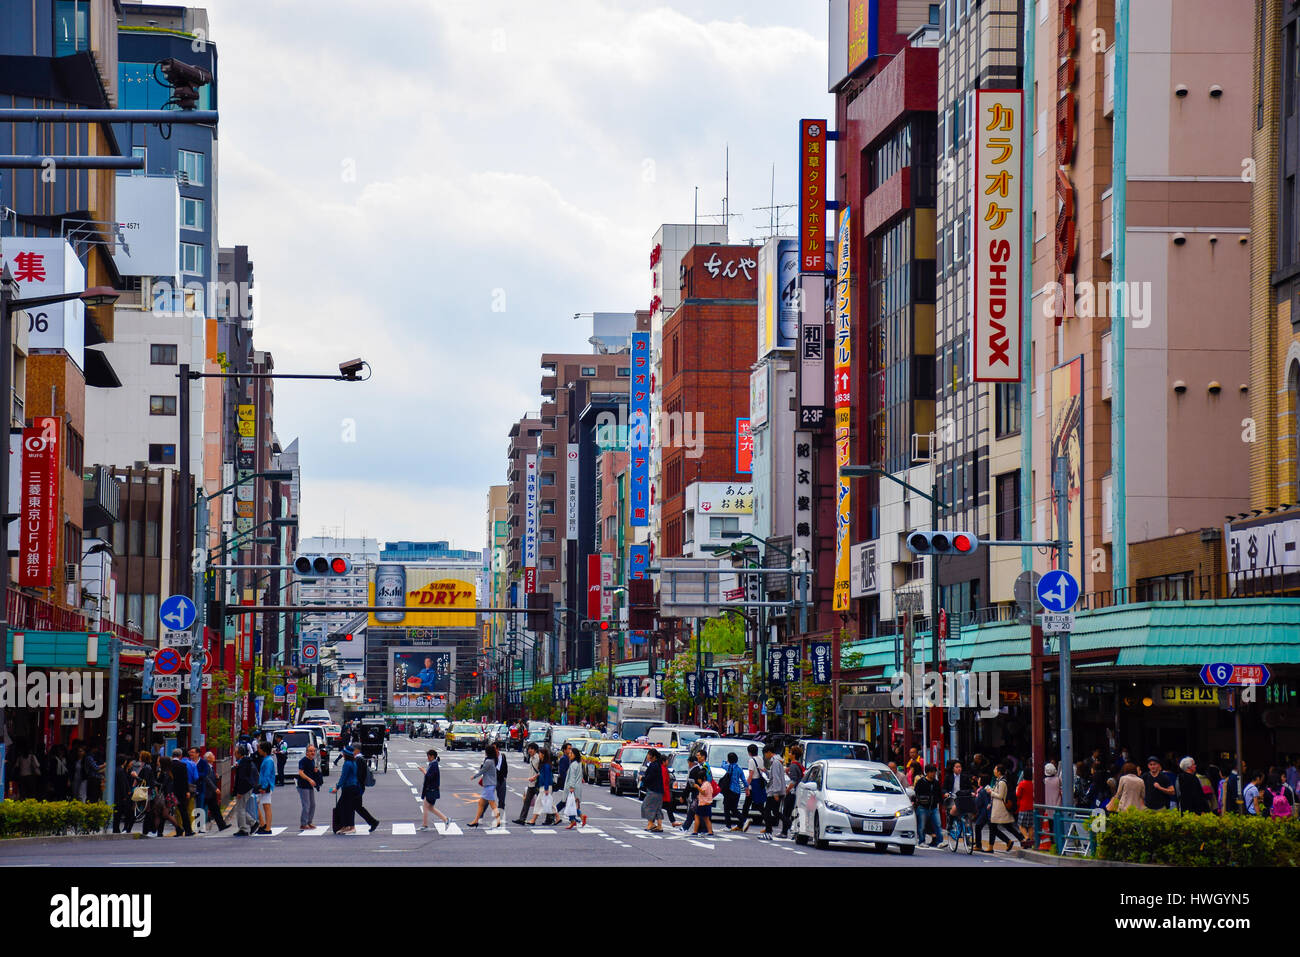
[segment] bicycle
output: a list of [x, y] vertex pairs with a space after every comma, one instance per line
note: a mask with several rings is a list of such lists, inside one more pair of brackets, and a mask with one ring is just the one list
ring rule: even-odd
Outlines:
[[955, 854], [964, 845], [967, 854], [973, 854], [975, 846], [975, 814], [973, 797], [967, 792], [960, 792], [956, 798], [949, 803], [949, 825], [947, 833], [951, 843], [950, 848]]

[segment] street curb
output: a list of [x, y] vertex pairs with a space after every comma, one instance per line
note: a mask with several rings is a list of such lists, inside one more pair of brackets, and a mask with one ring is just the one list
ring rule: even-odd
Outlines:
[[95, 834], [71, 835], [53, 835], [5, 838], [0, 839], [0, 847], [18, 844], [27, 844], [74, 841], [106, 841], [131, 839], [137, 837], [137, 833], [97, 833]]
[[1160, 867], [1161, 865], [1146, 864], [1130, 862], [1103, 860], [1091, 858], [1063, 857], [1049, 853], [1021, 848], [1014, 848], [1012, 854], [1021, 859], [1032, 862], [1057, 866], [1108, 867]]

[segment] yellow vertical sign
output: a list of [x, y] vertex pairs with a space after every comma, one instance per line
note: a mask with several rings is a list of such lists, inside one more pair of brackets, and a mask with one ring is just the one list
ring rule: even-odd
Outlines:
[[836, 558], [833, 597], [833, 611], [846, 611], [850, 605], [850, 479], [839, 472], [850, 460], [851, 390], [851, 250], [849, 209], [841, 212], [837, 238], [836, 257], [837, 264], [834, 383], [837, 484]]

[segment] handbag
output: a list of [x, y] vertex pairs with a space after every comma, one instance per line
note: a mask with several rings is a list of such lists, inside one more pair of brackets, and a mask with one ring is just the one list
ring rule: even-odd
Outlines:
[[540, 797], [538, 808], [539, 812], [547, 815], [554, 814], [556, 810], [553, 792], [548, 789], [543, 791]]
[[143, 785], [137, 785], [132, 792], [131, 799], [135, 802], [144, 802], [148, 800], [149, 795], [149, 791], [147, 787]]

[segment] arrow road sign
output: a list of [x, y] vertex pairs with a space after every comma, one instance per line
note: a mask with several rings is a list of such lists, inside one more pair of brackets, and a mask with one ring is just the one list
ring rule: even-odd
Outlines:
[[156, 720], [162, 722], [172, 722], [178, 719], [180, 711], [180, 706], [176, 697], [170, 696], [159, 696], [153, 704], [153, 712]]
[[156, 675], [153, 680], [154, 693], [159, 694], [178, 695], [181, 691], [181, 675]]
[[1046, 610], [1059, 613], [1066, 612], [1073, 608], [1080, 596], [1080, 588], [1077, 580], [1067, 571], [1056, 569], [1044, 574], [1038, 582], [1037, 593], [1039, 600]]
[[184, 631], [191, 628], [196, 618], [196, 609], [192, 600], [188, 596], [178, 594], [169, 596], [160, 606], [159, 615], [161, 623], [172, 630], [179, 631]]
[[180, 670], [181, 664], [181, 656], [174, 648], [165, 648], [156, 653], [154, 665], [155, 674], [171, 674]]

